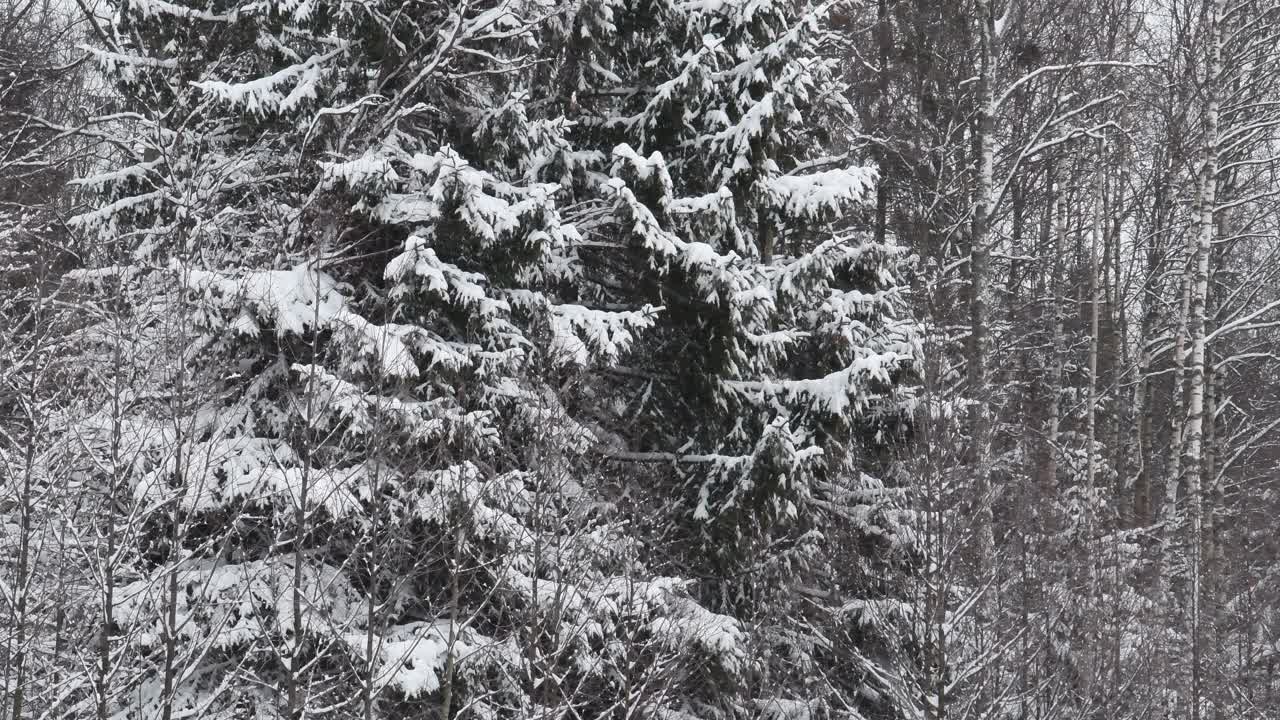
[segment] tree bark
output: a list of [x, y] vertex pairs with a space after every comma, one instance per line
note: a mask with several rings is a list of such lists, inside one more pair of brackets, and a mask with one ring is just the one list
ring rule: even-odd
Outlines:
[[1191, 268], [1189, 319], [1190, 344], [1187, 421], [1184, 440], [1182, 468], [1189, 507], [1190, 523], [1189, 549], [1192, 555], [1192, 638], [1192, 720], [1200, 720], [1200, 706], [1203, 693], [1201, 666], [1201, 619], [1203, 558], [1202, 554], [1204, 503], [1203, 491], [1205, 403], [1207, 371], [1207, 306], [1212, 248], [1217, 228], [1215, 217], [1217, 203], [1220, 105], [1219, 88], [1222, 73], [1224, 0], [1208, 0], [1208, 36], [1210, 59], [1205, 85], [1206, 109], [1196, 238]]

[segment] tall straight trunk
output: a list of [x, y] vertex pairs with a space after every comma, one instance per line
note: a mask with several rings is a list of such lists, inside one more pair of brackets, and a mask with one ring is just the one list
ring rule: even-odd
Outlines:
[[1051, 285], [1053, 294], [1051, 326], [1052, 333], [1048, 405], [1044, 436], [1046, 445], [1046, 456], [1042, 489], [1047, 497], [1052, 497], [1057, 490], [1058, 446], [1060, 433], [1062, 388], [1065, 374], [1065, 332], [1062, 309], [1065, 302], [1062, 279], [1062, 259], [1067, 240], [1066, 207], [1060, 185], [1055, 178], [1051, 186], [1052, 196], [1050, 210], [1053, 240]]
[[110, 638], [114, 628], [115, 583], [114, 578], [118, 540], [116, 523], [112, 508], [121, 489], [126, 487], [124, 464], [122, 460], [124, 393], [122, 377], [124, 362], [122, 347], [123, 329], [120, 324], [120, 315], [118, 311], [113, 315], [115, 323], [111, 365], [112, 383], [109, 404], [111, 416], [111, 434], [108, 451], [108, 497], [109, 501], [104, 532], [105, 545], [101, 567], [102, 585], [102, 606], [99, 621], [101, 626], [97, 635], [97, 659], [93, 680], [96, 709], [96, 720], [106, 720], [109, 716], [108, 692], [112, 673]]
[[1212, 51], [1208, 83], [1206, 89], [1205, 137], [1201, 173], [1196, 237], [1190, 270], [1188, 327], [1190, 346], [1187, 371], [1187, 421], [1184, 437], [1182, 470], [1193, 522], [1199, 527], [1202, 510], [1202, 474], [1207, 342], [1207, 305], [1212, 244], [1216, 235], [1215, 207], [1217, 202], [1217, 176], [1219, 129], [1219, 100], [1214, 89], [1215, 81], [1221, 71], [1221, 34], [1222, 0], [1212, 0], [1210, 24]]
[[990, 350], [987, 297], [990, 280], [989, 259], [994, 180], [994, 92], [996, 53], [995, 13], [991, 0], [978, 0], [979, 48], [979, 89], [977, 125], [974, 142], [978, 166], [974, 199], [969, 264], [970, 274], [969, 301], [970, 329], [968, 367], [968, 383], [972, 404], [970, 414], [972, 439], [971, 464], [974, 475], [974, 492], [978, 505], [975, 519], [977, 523], [977, 543], [975, 551], [985, 572], [994, 551], [990, 465], [990, 448], [992, 440], [992, 419], [976, 400], [988, 392], [988, 361]]
[[1200, 632], [1202, 595], [1203, 483], [1203, 448], [1207, 367], [1207, 306], [1212, 245], [1216, 234], [1215, 210], [1217, 205], [1220, 101], [1218, 90], [1222, 74], [1222, 25], [1226, 0], [1208, 0], [1209, 44], [1210, 59], [1205, 86], [1205, 123], [1195, 250], [1191, 267], [1192, 273], [1188, 324], [1190, 344], [1188, 380], [1187, 422], [1184, 438], [1182, 468], [1189, 506], [1190, 526], [1189, 548], [1192, 555], [1191, 589], [1192, 621], [1192, 720], [1200, 720], [1200, 702], [1202, 697], [1201, 648]]
[[[994, 199], [995, 106], [994, 93], [997, 53], [996, 16], [992, 0], [977, 0], [979, 68], [976, 129], [973, 140], [976, 166], [969, 258], [969, 298], [970, 332], [967, 364], [970, 430], [968, 467], [972, 474], [974, 539], [973, 548], [977, 584], [982, 585], [994, 578], [995, 552], [991, 456], [993, 443], [996, 403], [989, 382], [990, 337], [988, 297], [990, 282], [991, 229]], [[985, 653], [998, 641], [985, 632], [996, 624], [995, 591], [987, 588], [977, 600], [975, 611], [978, 624], [983, 630], [978, 650]], [[990, 712], [994, 703], [993, 688], [995, 681], [984, 667], [977, 707], [980, 713]]]
[[[1221, 534], [1223, 529], [1223, 502], [1222, 479], [1218, 468], [1223, 454], [1220, 443], [1223, 439], [1218, 431], [1217, 417], [1220, 405], [1220, 379], [1214, 365], [1214, 353], [1206, 348], [1205, 373], [1204, 439], [1202, 468], [1203, 526], [1200, 538], [1200, 545], [1204, 580], [1202, 592], [1204, 636], [1210, 644], [1208, 651], [1211, 662], [1221, 658], [1223, 635], [1223, 581], [1226, 576], [1227, 561], [1223, 551]], [[1216, 315], [1216, 296], [1212, 276], [1206, 303], [1206, 318], [1211, 321]], [[1219, 212], [1217, 220], [1218, 239], [1224, 239], [1231, 236], [1227, 212]], [[1221, 717], [1221, 707], [1213, 701], [1214, 718]]]
[[[377, 655], [381, 650], [381, 634], [385, 621], [380, 612], [377, 600], [385, 577], [380, 552], [380, 545], [387, 530], [386, 506], [383, 502], [383, 466], [386, 461], [386, 447], [384, 441], [387, 435], [381, 399], [374, 403], [374, 415], [370, 437], [374, 440], [365, 465], [368, 469], [370, 516], [365, 544], [365, 560], [370, 578], [366, 601], [365, 656], [365, 674], [361, 684], [361, 700], [364, 720], [374, 720], [377, 697]], [[380, 372], [375, 378], [375, 387], [382, 387], [387, 380]], [[380, 361], [375, 367], [383, 367]], [[379, 349], [386, 346], [380, 342]]]
[[1097, 401], [1099, 338], [1100, 329], [1099, 264], [1099, 247], [1102, 241], [1104, 193], [1104, 172], [1106, 148], [1105, 139], [1099, 142], [1099, 161], [1095, 175], [1096, 184], [1091, 234], [1089, 280], [1090, 330], [1088, 357], [1088, 382], [1086, 428], [1087, 441], [1086, 472], [1086, 489], [1090, 494], [1096, 487], [1097, 465], [1096, 439], [1097, 435]]
[[1185, 267], [1180, 279], [1180, 293], [1179, 312], [1175, 319], [1173, 354], [1174, 370], [1171, 391], [1170, 433], [1161, 514], [1163, 525], [1163, 545], [1166, 550], [1172, 544], [1177, 522], [1177, 503], [1179, 487], [1182, 476], [1183, 445], [1187, 423], [1185, 413], [1186, 344], [1188, 335], [1192, 282], [1190, 269]]
[[181, 446], [184, 436], [181, 431], [181, 419], [175, 422], [175, 441], [177, 449], [175, 460], [176, 483], [175, 496], [171, 498], [169, 552], [167, 560], [171, 565], [167, 575], [164, 601], [163, 640], [164, 653], [163, 666], [163, 688], [161, 714], [161, 720], [172, 720], [178, 678], [177, 659], [177, 646], [179, 639], [177, 623], [177, 608], [179, 593], [178, 574], [181, 568], [181, 553], [179, 549], [182, 538], [181, 531], [181, 512], [182, 486], [187, 480], [182, 468], [185, 458]]
[[[1129, 186], [1130, 158], [1118, 142], [1107, 164], [1103, 181], [1103, 252], [1108, 270], [1104, 284], [1106, 303], [1104, 307], [1109, 328], [1102, 372], [1104, 385], [1113, 387], [1116, 394], [1133, 362], [1131, 356], [1128, 288], [1123, 275], [1122, 249], [1124, 226], [1129, 216], [1124, 206], [1124, 189]], [[1115, 477], [1112, 493], [1116, 501], [1116, 528], [1124, 526], [1132, 509], [1128, 496], [1134, 465], [1134, 449], [1117, 396], [1109, 430], [1109, 441], [1112, 446], [1111, 464]]]
[[1151, 355], [1149, 345], [1151, 323], [1150, 312], [1144, 312], [1136, 340], [1139, 355], [1136, 371], [1132, 410], [1134, 414], [1132, 430], [1134, 438], [1134, 460], [1136, 467], [1134, 471], [1132, 521], [1134, 527], [1144, 527], [1151, 523], [1150, 503], [1151, 499], [1150, 477], [1147, 456], [1152, 444], [1151, 438], [1152, 426], [1149, 408], [1148, 375], [1151, 363]]
[[1159, 241], [1165, 233], [1168, 195], [1167, 168], [1156, 181], [1152, 208], [1151, 239], [1145, 253], [1146, 259], [1145, 277], [1141, 291], [1143, 308], [1136, 341], [1138, 355], [1133, 402], [1136, 470], [1134, 474], [1133, 521], [1134, 527], [1146, 527], [1154, 521], [1152, 509], [1152, 472], [1148, 457], [1154, 446], [1150, 388], [1151, 384], [1150, 372], [1153, 360], [1151, 345], [1161, 306], [1159, 273], [1161, 258]]
[[[167, 574], [163, 614], [162, 641], [164, 650], [163, 667], [163, 691], [161, 711], [161, 720], [173, 720], [179, 675], [178, 660], [178, 648], [181, 637], [178, 625], [179, 575], [183, 565], [182, 543], [184, 538], [183, 525], [184, 521], [183, 502], [188, 484], [202, 482], [203, 478], [188, 477], [187, 466], [191, 463], [184, 445], [192, 436], [184, 426], [191, 406], [188, 395], [191, 391], [187, 367], [191, 345], [190, 341], [188, 307], [184, 302], [175, 323], [179, 333], [174, 364], [173, 397], [169, 405], [174, 435], [174, 475], [169, 492], [169, 546], [166, 561], [170, 566]], [[180, 282], [183, 287], [189, 287], [189, 278], [183, 277]]]
[[[888, 0], [877, 0], [877, 14], [876, 37], [878, 47], [877, 102], [876, 114], [877, 124], [876, 133], [888, 133], [888, 117], [889, 107], [888, 96], [890, 89], [891, 73], [890, 69], [892, 48], [891, 22], [888, 7]], [[876, 183], [876, 200], [874, 230], [876, 243], [884, 243], [887, 235], [889, 193], [887, 184], [884, 180], [886, 173], [882, 173], [881, 181]], [[881, 153], [882, 158], [887, 157], [887, 153]]]
[[[287, 645], [288, 654], [286, 684], [289, 720], [302, 720], [306, 711], [306, 699], [303, 686], [304, 644], [306, 630], [302, 613], [304, 605], [311, 600], [304, 597], [303, 587], [305, 562], [303, 550], [308, 532], [310, 496], [314, 480], [317, 439], [316, 423], [319, 409], [316, 402], [316, 367], [312, 364], [308, 370], [305, 385], [306, 400], [304, 404], [302, 466], [299, 472], [298, 500], [294, 510], [292, 584], [289, 595], [292, 617], [291, 638]], [[311, 359], [320, 356], [320, 338], [313, 332], [309, 342]], [[315, 245], [315, 260], [327, 246], [333, 234], [330, 228], [325, 240]], [[312, 328], [321, 327], [319, 314], [321, 303], [316, 302], [313, 311]], [[320, 274], [318, 262], [314, 261], [308, 271]], [[317, 276], [312, 281], [317, 289], [322, 286]]]
[[305, 699], [303, 692], [301, 673], [305, 629], [302, 612], [305, 600], [303, 596], [304, 562], [303, 546], [305, 541], [308, 518], [309, 494], [312, 481], [313, 431], [314, 416], [315, 372], [313, 367], [308, 374], [306, 391], [307, 397], [304, 424], [306, 451], [300, 471], [298, 500], [294, 512], [294, 531], [292, 577], [289, 599], [292, 617], [289, 629], [291, 636], [286, 648], [288, 652], [286, 682], [289, 720], [301, 720], [305, 711]]
[[[378, 633], [381, 624], [378, 611], [377, 599], [382, 579], [382, 569], [377, 550], [379, 535], [383, 532], [380, 478], [381, 462], [374, 462], [372, 466], [369, 487], [372, 520], [367, 532], [366, 549], [366, 561], [370, 578], [366, 601], [365, 658], [364, 677], [361, 686], [361, 700], [364, 720], [373, 720], [375, 713], [377, 670], [376, 654], [380, 651]], [[377, 419], [381, 417], [381, 404], [376, 409]], [[373, 437], [381, 437], [376, 429]]]
[[1219, 607], [1218, 591], [1224, 568], [1220, 561], [1226, 559], [1221, 556], [1220, 545], [1221, 517], [1221, 485], [1217, 467], [1221, 453], [1218, 444], [1220, 440], [1216, 420], [1219, 404], [1218, 389], [1218, 376], [1212, 365], [1213, 354], [1207, 359], [1204, 432], [1204, 454], [1202, 468], [1204, 475], [1204, 518], [1201, 542], [1205, 581], [1203, 591], [1206, 606], [1209, 611], [1206, 624], [1212, 633], [1220, 629], [1216, 612]]

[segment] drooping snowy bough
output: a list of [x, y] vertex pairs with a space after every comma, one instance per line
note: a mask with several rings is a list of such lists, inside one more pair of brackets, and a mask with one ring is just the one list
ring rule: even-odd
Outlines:
[[823, 50], [823, 10], [793, 2], [528, 2], [392, 4], [330, 1], [278, 4], [133, 1], [119, 3], [99, 60], [131, 109], [120, 121], [128, 149], [114, 166], [81, 181], [99, 200], [72, 223], [93, 241], [94, 264], [71, 277], [102, 296], [103, 324], [85, 329], [121, 401], [72, 429], [120, 497], [105, 533], [121, 543], [106, 570], [99, 693], [116, 717], [715, 717], [796, 710], [849, 717], [873, 707], [905, 713], [895, 682], [904, 662], [841, 603], [803, 604], [796, 588], [822, 585], [829, 599], [858, 592], [859, 575], [910, 549], [894, 491], [859, 470], [876, 445], [898, 432], [918, 345], [901, 308], [900, 250], [861, 234], [858, 208], [875, 183], [875, 169], [828, 157], [838, 76]]

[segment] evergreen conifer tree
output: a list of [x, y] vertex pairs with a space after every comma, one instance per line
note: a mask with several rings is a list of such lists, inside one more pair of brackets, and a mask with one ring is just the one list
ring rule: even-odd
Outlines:
[[[124, 717], [302, 717], [322, 710], [339, 717], [723, 716], [825, 711], [851, 717], [867, 705], [894, 712], [896, 658], [859, 582], [909, 544], [890, 490], [864, 473], [866, 449], [899, 431], [916, 340], [901, 312], [900, 251], [861, 234], [858, 212], [876, 172], [823, 149], [842, 141], [823, 127], [841, 117], [833, 61], [822, 58], [823, 10], [797, 3], [545, 2], [399, 5], [329, 1], [276, 4], [131, 0], [117, 4], [105, 46], [93, 51], [127, 102], [121, 163], [79, 183], [101, 198], [75, 225], [97, 239], [94, 264], [75, 276], [114, 295], [137, 332], [97, 340], [129, 344], [131, 396], [125, 412], [86, 424], [98, 453], [115, 443], [131, 461], [128, 564], [102, 620], [128, 672], [110, 707]], [[867, 547], [851, 558], [822, 554], [826, 540]], [[828, 600], [815, 607], [796, 594], [819, 587]]]
[[739, 660], [737, 623], [696, 606], [677, 579], [652, 578], [608, 512], [596, 509], [590, 433], [566, 413], [556, 388], [585, 366], [614, 363], [652, 319], [652, 307], [620, 312], [575, 304], [558, 290], [573, 279], [562, 261], [581, 235], [559, 217], [554, 186], [530, 169], [561, 153], [565, 122], [521, 117], [527, 71], [553, 4], [429, 5], [407, 13], [391, 5], [308, 3], [286, 5], [129, 2], [117, 5], [107, 47], [94, 51], [129, 103], [130, 150], [119, 167], [80, 181], [103, 199], [75, 224], [98, 237], [96, 265], [75, 275], [121, 296], [136, 329], [125, 355], [151, 361], [133, 372], [136, 391], [123, 422], [103, 416], [96, 425], [99, 451], [118, 438], [132, 460], [133, 580], [117, 589], [106, 617], [124, 658], [138, 670], [113, 707], [130, 717], [303, 716], [321, 707], [344, 716], [558, 716], [569, 708], [652, 713], [679, 693], [679, 666], [686, 655], [732, 668]]
[[[759, 2], [654, 2], [586, 4], [573, 25], [559, 78], [560, 101], [575, 121], [571, 139], [602, 154], [598, 173], [582, 174], [582, 203], [596, 202], [576, 224], [589, 234], [575, 257], [593, 301], [611, 307], [659, 306], [663, 311], [607, 387], [618, 412], [609, 420], [629, 442], [619, 461], [654, 465], [634, 486], [655, 488], [640, 513], [674, 496], [664, 515], [675, 526], [679, 572], [705, 578], [701, 596], [708, 605], [759, 628], [752, 643], [757, 683], [714, 688], [722, 708], [740, 711], [908, 712], [915, 700], [904, 675], [910, 672], [908, 615], [901, 602], [913, 540], [897, 491], [865, 472], [883, 458], [883, 447], [902, 432], [911, 401], [909, 377], [920, 354], [914, 325], [905, 312], [902, 248], [872, 238], [863, 208], [875, 188], [876, 169], [859, 164], [847, 128], [855, 127], [828, 23], [829, 5], [780, 0]], [[816, 604], [801, 592], [815, 590], [846, 602]], [[633, 402], [619, 402], [618, 387], [631, 388]], [[858, 548], [847, 555], [830, 555], [830, 546]], [[612, 404], [597, 396], [590, 404], [605, 409]]]

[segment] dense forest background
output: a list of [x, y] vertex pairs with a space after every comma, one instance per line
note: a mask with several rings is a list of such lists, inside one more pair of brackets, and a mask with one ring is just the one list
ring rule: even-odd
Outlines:
[[1280, 717], [1280, 401], [1280, 3], [1258, 0], [106, 0], [0, 0], [0, 715], [23, 719], [447, 718], [569, 720], [1255, 719]]

